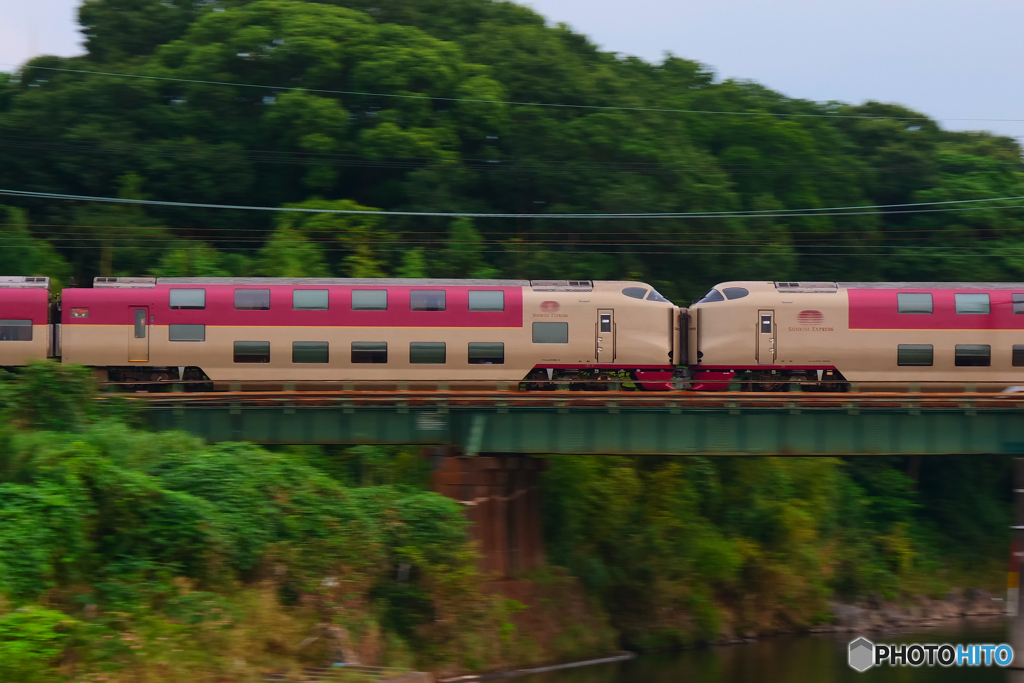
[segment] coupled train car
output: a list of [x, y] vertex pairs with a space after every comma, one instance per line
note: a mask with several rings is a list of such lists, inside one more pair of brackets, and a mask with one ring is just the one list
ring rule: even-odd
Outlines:
[[92, 288], [65, 288], [59, 298], [50, 296], [47, 277], [0, 277], [0, 367], [17, 367], [33, 359], [50, 357], [92, 367], [110, 382], [146, 385], [174, 380], [299, 388], [330, 382], [460, 383], [464, 386], [503, 386], [550, 389], [552, 380], [568, 381], [572, 389], [720, 390], [728, 387], [775, 392], [797, 383], [805, 390], [954, 390], [997, 391], [1024, 384], [1024, 283], [866, 283], [741, 281], [721, 283], [688, 308], [679, 308], [645, 283], [610, 281], [273, 278], [96, 278]]

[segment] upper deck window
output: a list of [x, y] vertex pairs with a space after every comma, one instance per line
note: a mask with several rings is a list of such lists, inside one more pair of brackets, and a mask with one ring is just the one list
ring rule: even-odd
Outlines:
[[728, 287], [723, 290], [725, 297], [729, 300], [739, 299], [749, 295], [749, 290], [742, 287]]
[[1024, 293], [1012, 293], [1013, 311], [1014, 314], [1024, 314]]
[[359, 311], [387, 310], [388, 304], [388, 294], [387, 290], [352, 290], [352, 310]]
[[504, 291], [475, 291], [471, 290], [469, 293], [469, 311], [493, 311], [495, 312], [504, 311]]
[[205, 309], [205, 289], [170, 289], [169, 296], [169, 308], [174, 309], [189, 309], [198, 310]]
[[329, 304], [329, 295], [328, 290], [298, 290], [293, 290], [293, 310], [328, 310]]
[[722, 301], [726, 298], [716, 289], [712, 288], [706, 295], [695, 303], [708, 303]]
[[266, 289], [236, 289], [234, 296], [234, 306], [235, 310], [270, 310], [270, 290]]
[[446, 310], [445, 290], [412, 290], [410, 294], [410, 310], [415, 311], [442, 311]]
[[0, 320], [0, 341], [32, 341], [33, 337], [33, 326], [31, 320]]
[[928, 293], [898, 293], [898, 312], [901, 314], [929, 314], [933, 313], [933, 303], [932, 294]]
[[989, 295], [986, 293], [957, 293], [955, 296], [957, 314], [990, 314], [990, 306]]
[[637, 299], [644, 299], [644, 298], [648, 291], [647, 288], [639, 287], [627, 287], [622, 290], [622, 292], [625, 296]]

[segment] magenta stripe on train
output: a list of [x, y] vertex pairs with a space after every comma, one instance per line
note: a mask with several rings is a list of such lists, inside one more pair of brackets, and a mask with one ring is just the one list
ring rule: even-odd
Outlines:
[[[848, 293], [849, 299], [849, 329], [883, 330], [888, 329], [947, 329], [951, 330], [1024, 329], [1024, 315], [1013, 314], [1012, 290], [952, 289], [849, 289]], [[932, 295], [933, 309], [932, 314], [919, 314], [899, 313], [898, 302], [898, 293], [928, 293]], [[989, 314], [957, 314], [955, 297], [956, 293], [977, 294], [989, 294], [990, 310]]]
[[[158, 285], [154, 288], [126, 289], [63, 289], [62, 320], [63, 324], [132, 325], [131, 308], [148, 305], [153, 324], [204, 324], [214, 326], [256, 326], [407, 327], [523, 327], [523, 291], [521, 287], [368, 286], [310, 285]], [[355, 289], [386, 289], [388, 293], [388, 311], [351, 311], [351, 291]], [[330, 306], [328, 310], [292, 310], [292, 292], [297, 289], [329, 290]], [[206, 289], [206, 308], [202, 310], [171, 310], [169, 304], [169, 296], [171, 289]], [[234, 293], [236, 289], [270, 289], [270, 310], [234, 310]], [[445, 290], [445, 311], [410, 311], [410, 294], [411, 290]], [[468, 300], [470, 291], [503, 291], [505, 310], [500, 312], [469, 311]], [[71, 318], [71, 308], [89, 308], [88, 318]]]

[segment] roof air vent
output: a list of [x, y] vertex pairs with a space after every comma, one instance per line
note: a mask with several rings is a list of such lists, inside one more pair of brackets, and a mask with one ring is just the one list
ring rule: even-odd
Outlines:
[[156, 278], [136, 277], [95, 277], [93, 287], [96, 288], [154, 288], [156, 284]]
[[49, 277], [0, 276], [0, 288], [30, 288], [49, 289]]
[[835, 293], [839, 290], [836, 282], [774, 282], [778, 291], [789, 293]]

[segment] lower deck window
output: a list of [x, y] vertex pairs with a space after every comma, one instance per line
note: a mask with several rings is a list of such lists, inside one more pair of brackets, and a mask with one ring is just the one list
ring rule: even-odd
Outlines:
[[264, 341], [236, 341], [234, 344], [234, 363], [270, 363], [270, 342]]
[[446, 344], [443, 342], [410, 342], [410, 364], [444, 364], [446, 361]]
[[902, 344], [898, 345], [897, 362], [897, 366], [933, 366], [933, 346], [921, 344]]
[[568, 343], [568, 323], [564, 322], [533, 322], [533, 343]]
[[504, 344], [491, 342], [471, 342], [468, 346], [468, 360], [469, 364], [504, 364]]
[[329, 362], [329, 342], [293, 342], [292, 347], [292, 363], [325, 364]]
[[351, 347], [351, 363], [387, 363], [387, 342], [352, 342]]
[[988, 345], [956, 345], [955, 350], [955, 365], [959, 367], [987, 367], [991, 365], [991, 347]]
[[33, 337], [33, 326], [31, 320], [0, 320], [0, 341], [32, 341]]
[[171, 324], [168, 326], [169, 336], [169, 341], [205, 341], [205, 325], [199, 324]]

